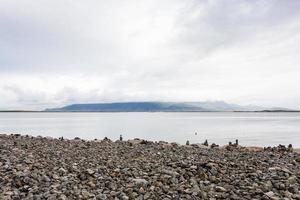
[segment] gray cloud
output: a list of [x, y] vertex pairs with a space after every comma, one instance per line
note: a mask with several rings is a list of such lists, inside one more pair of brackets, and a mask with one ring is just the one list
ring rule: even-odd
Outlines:
[[193, 0], [183, 9], [180, 17], [178, 17], [176, 25], [179, 27], [178, 36], [174, 46], [181, 44], [180, 48], [188, 49], [190, 50], [189, 54], [190, 54], [196, 51], [196, 56], [204, 56], [219, 49], [224, 49], [229, 47], [227, 46], [238, 45], [243, 41], [251, 39], [262, 32], [278, 28], [284, 28], [284, 24], [299, 20], [299, 15], [300, 1], [287, 1], [285, 2], [276, 0], [266, 1], [239, 1], [235, 0], [225, 1], [201, 1]]
[[125, 2], [116, 0], [108, 1], [89, 0], [84, 2], [67, 0], [39, 1], [27, 0], [23, 1], [11, 0], [2, 0], [0, 6], [0, 93], [3, 97], [0, 101], [0, 108], [41, 108], [76, 102], [126, 101], [133, 100], [210, 100], [221, 99], [235, 103], [274, 106], [286, 106], [300, 108], [296, 100], [300, 98], [297, 85], [300, 84], [298, 80], [300, 59], [297, 54], [300, 50], [300, 13], [300, 2], [295, 0], [283, 1], [276, 0], [264, 1], [231, 0], [227, 1], [205, 0], [190, 0], [144, 1], [130, 0]]

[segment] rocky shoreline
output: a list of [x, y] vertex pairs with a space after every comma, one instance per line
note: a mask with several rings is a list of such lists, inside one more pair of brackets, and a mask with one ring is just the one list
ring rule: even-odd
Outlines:
[[155, 142], [140, 140], [119, 141], [113, 142], [107, 138], [103, 140], [86, 141], [78, 138], [71, 140], [40, 137], [23, 136], [17, 135], [0, 135], [0, 199], [31, 199], [35, 200], [44, 199], [118, 199], [122, 200], [137, 199], [221, 199], [300, 199], [300, 155], [289, 148], [281, 146], [274, 148], [247, 148], [234, 145], [223, 147], [211, 147], [198, 144], [184, 145], [179, 145], [175, 143]]

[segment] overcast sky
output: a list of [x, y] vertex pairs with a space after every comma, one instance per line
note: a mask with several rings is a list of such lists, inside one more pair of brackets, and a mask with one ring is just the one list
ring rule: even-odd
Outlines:
[[74, 103], [123, 101], [191, 101], [222, 100], [243, 105], [252, 104], [263, 106], [280, 106], [300, 109], [300, 0], [294, 0], [170, 0], [43, 0], [0, 0], [0, 109], [40, 109]]

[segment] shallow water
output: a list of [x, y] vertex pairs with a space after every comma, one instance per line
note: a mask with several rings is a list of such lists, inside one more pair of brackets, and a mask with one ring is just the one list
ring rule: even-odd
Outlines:
[[218, 144], [225, 144], [239, 138], [240, 144], [250, 146], [254, 145], [265, 146], [291, 143], [296, 147], [300, 147], [300, 113], [235, 113], [231, 112], [175, 113], [165, 113], [158, 112], [154, 113], [0, 113], [0, 133], [16, 133], [57, 137], [73, 138], [78, 137], [87, 139], [102, 138], [106, 136], [114, 140], [118, 139], [121, 133], [124, 139], [135, 138], [140, 138], [157, 141], [162, 140], [172, 142], [178, 142], [183, 144], [188, 140], [192, 143], [203, 142], [206, 138], [210, 142], [214, 142]]

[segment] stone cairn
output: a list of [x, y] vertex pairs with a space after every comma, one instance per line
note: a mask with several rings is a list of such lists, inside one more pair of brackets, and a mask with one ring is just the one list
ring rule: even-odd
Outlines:
[[265, 151], [280, 152], [293, 152], [293, 148], [292, 144], [289, 144], [287, 147], [284, 145], [279, 144], [277, 147], [265, 147], [264, 149]]

